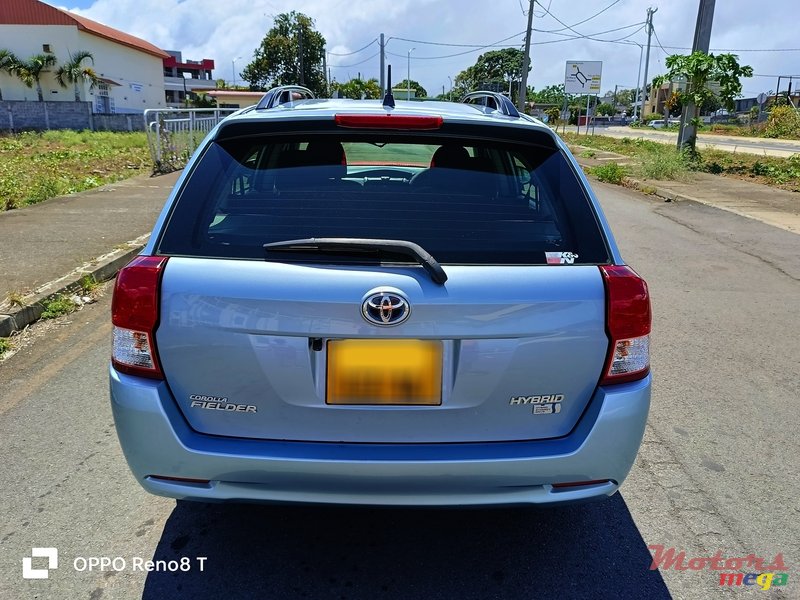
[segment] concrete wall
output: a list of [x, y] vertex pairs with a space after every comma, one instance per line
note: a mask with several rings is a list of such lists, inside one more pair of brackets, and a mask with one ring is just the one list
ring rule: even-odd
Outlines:
[[[69, 60], [69, 54], [82, 50], [91, 51], [95, 63], [85, 62], [94, 69], [98, 77], [113, 81], [116, 85], [109, 84], [109, 97], [113, 99], [115, 113], [141, 113], [148, 108], [166, 108], [164, 87], [163, 62], [161, 58], [105, 39], [70, 26], [0, 25], [0, 47], [11, 51], [22, 60], [43, 52], [43, 44], [48, 44], [59, 62], [41, 77], [44, 100], [74, 102], [75, 94], [71, 83], [65, 89], [56, 82], [54, 74], [58, 66]], [[0, 89], [3, 101], [12, 100], [38, 100], [36, 89], [27, 87], [17, 78], [2, 72], [0, 76]], [[96, 111], [97, 88], [90, 89], [87, 82], [78, 88], [81, 101], [91, 102]]]
[[142, 115], [133, 114], [93, 114], [90, 102], [20, 101], [0, 101], [0, 131], [42, 130], [54, 129], [95, 130], [120, 131], [143, 131], [144, 127]]

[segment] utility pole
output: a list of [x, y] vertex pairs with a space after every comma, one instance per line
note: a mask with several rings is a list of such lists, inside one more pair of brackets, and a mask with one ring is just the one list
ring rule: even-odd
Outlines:
[[325, 78], [326, 88], [326, 92], [329, 85], [329, 82], [327, 76], [328, 71], [327, 66], [327, 51], [324, 47], [323, 52], [323, 74]]
[[640, 55], [638, 71], [637, 76], [637, 81], [634, 100], [633, 101], [633, 119], [637, 121], [639, 102], [640, 86], [643, 55], [643, 51], [644, 47], [641, 45], [639, 45], [640, 49]]
[[302, 28], [298, 32], [299, 67], [299, 85], [305, 85], [304, 78], [303, 52], [303, 41]]
[[[692, 52], [702, 52], [707, 54], [709, 50], [712, 25], [715, 6], [715, 0], [700, 0], [697, 20], [693, 43]], [[697, 127], [691, 122], [696, 116], [697, 108], [693, 102], [689, 101], [684, 107], [681, 116], [677, 147], [680, 149], [686, 146], [694, 148], [697, 135]]]
[[528, 72], [530, 64], [530, 54], [531, 40], [535, 0], [530, 0], [528, 14], [527, 31], [525, 41], [525, 46], [520, 84], [518, 98], [518, 108], [520, 112], [524, 112], [526, 101]]
[[380, 35], [379, 48], [380, 46], [380, 78], [379, 76], [381, 92], [381, 97], [386, 94], [385, 79], [385, 46], [384, 35], [382, 32]]
[[651, 43], [651, 38], [653, 30], [652, 21], [653, 14], [659, 9], [651, 7], [647, 9], [647, 30], [648, 34], [646, 55], [644, 67], [644, 76], [642, 84], [643, 88], [643, 92], [640, 105], [639, 116], [640, 120], [643, 120], [644, 114], [644, 104], [647, 96], [647, 92], [649, 87], [647, 82]]

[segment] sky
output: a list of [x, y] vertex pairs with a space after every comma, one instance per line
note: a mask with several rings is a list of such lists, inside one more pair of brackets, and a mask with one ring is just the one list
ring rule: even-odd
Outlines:
[[[475, 63], [480, 53], [502, 47], [523, 47], [529, 0], [305, 0], [301, 3], [282, 0], [64, 0], [49, 2], [142, 38], [166, 50], [182, 50], [184, 60], [214, 59], [216, 66], [214, 78], [232, 81], [235, 66], [237, 82], [242, 83], [239, 75], [279, 13], [295, 10], [308, 14], [327, 41], [328, 63], [333, 77], [339, 82], [360, 76], [379, 78], [378, 35], [383, 32], [387, 40], [387, 62], [393, 65], [393, 81], [405, 79], [410, 64], [411, 79], [419, 81], [432, 96], [447, 90], [456, 74]], [[666, 54], [689, 53], [700, 0], [536, 0], [529, 83], [537, 89], [564, 81], [565, 61], [602, 61], [602, 91], [636, 87], [641, 47], [648, 41], [644, 24], [648, 5], [658, 9], [653, 18], [655, 34], [652, 40], [648, 79], [663, 72]], [[750, 97], [777, 89], [777, 75], [795, 75], [795, 87], [800, 85], [800, 42], [797, 0], [773, 0], [756, 3], [751, 0], [720, 0], [716, 3], [710, 48], [738, 53], [741, 63], [752, 66], [756, 76], [743, 81], [743, 96]], [[578, 34], [602, 40], [623, 40], [630, 43], [615, 43], [575, 38]]]

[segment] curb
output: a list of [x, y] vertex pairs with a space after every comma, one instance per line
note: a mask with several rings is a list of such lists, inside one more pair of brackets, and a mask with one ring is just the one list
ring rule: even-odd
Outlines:
[[[708, 204], [710, 203], [674, 191], [668, 188], [654, 185], [626, 176], [623, 180], [622, 187], [626, 187], [638, 191], [643, 194], [656, 196], [663, 199], [668, 202], [679, 201], [684, 201], [697, 202], [703, 204]], [[575, 144], [574, 148], [582, 150], [589, 149], [611, 155], [617, 160], [623, 161], [631, 159], [631, 157], [621, 155], [608, 151], [598, 151], [595, 149]], [[594, 165], [588, 164], [573, 152], [576, 160], [583, 169], [590, 168]], [[594, 180], [600, 181], [589, 173], [586, 174]]]
[[35, 290], [33, 294], [25, 298], [25, 306], [11, 311], [0, 313], [0, 337], [8, 337], [12, 334], [39, 320], [44, 309], [44, 304], [55, 296], [73, 293], [81, 289], [80, 282], [83, 277], [90, 275], [98, 282], [109, 280], [115, 276], [117, 272], [141, 252], [150, 236], [148, 233], [124, 244], [124, 248], [118, 249], [97, 258], [75, 269], [65, 276], [47, 283]]

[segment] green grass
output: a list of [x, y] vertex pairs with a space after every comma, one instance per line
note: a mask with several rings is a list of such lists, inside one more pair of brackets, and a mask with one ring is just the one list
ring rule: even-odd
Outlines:
[[149, 157], [145, 133], [129, 133], [53, 130], [41, 133], [29, 132], [0, 136], [0, 211], [37, 203], [53, 197], [82, 191], [150, 171]]
[[671, 145], [658, 144], [654, 146], [644, 148], [638, 157], [642, 163], [635, 169], [638, 175], [644, 179], [665, 180], [681, 180], [687, 178], [692, 167], [691, 162], [687, 154], [679, 151]]
[[62, 295], [59, 295], [52, 298], [44, 303], [44, 310], [41, 316], [42, 319], [53, 319], [73, 312], [77, 309], [77, 305], [72, 300], [67, 297]]
[[595, 167], [590, 167], [587, 171], [601, 181], [603, 182], [620, 185], [627, 175], [626, 168], [616, 163], [609, 163]]
[[637, 164], [631, 166], [628, 173], [633, 177], [658, 180], [678, 180], [690, 177], [692, 171], [697, 171], [734, 177], [776, 187], [790, 191], [800, 192], [800, 153], [787, 158], [760, 156], [753, 154], [729, 152], [707, 148], [699, 151], [694, 159], [678, 151], [673, 145], [633, 138], [614, 138], [600, 135], [586, 136], [568, 133], [561, 136], [571, 145], [579, 145], [631, 157]]
[[98, 287], [100, 285], [96, 280], [92, 274], [86, 274], [81, 277], [79, 284], [83, 295], [89, 295], [93, 293]]
[[12, 344], [9, 338], [0, 338], [0, 355], [1, 355], [8, 351], [12, 348]]

